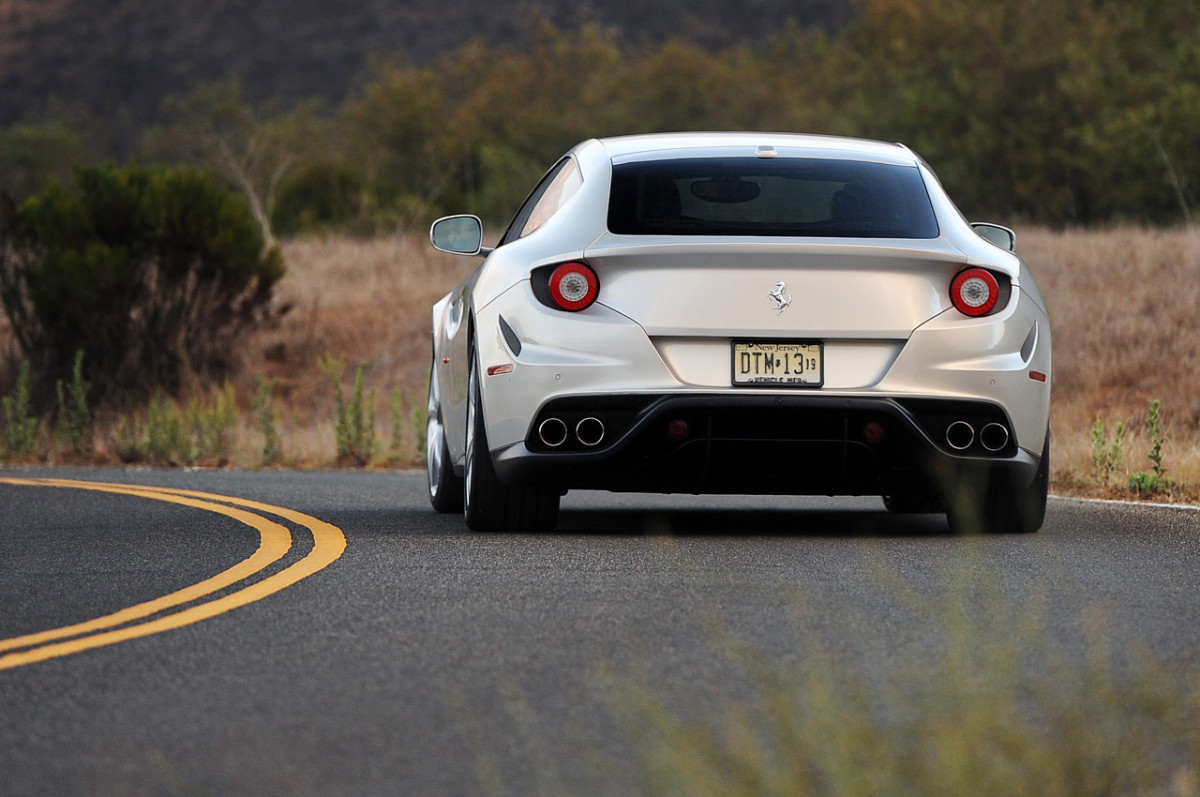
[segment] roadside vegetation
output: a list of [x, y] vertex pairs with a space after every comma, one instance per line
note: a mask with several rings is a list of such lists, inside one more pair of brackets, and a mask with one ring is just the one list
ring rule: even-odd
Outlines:
[[255, 90], [232, 80], [187, 87], [165, 100], [155, 121], [110, 144], [96, 134], [113, 126], [51, 101], [0, 132], [0, 184], [17, 202], [41, 192], [48, 178], [71, 182], [72, 166], [133, 157], [142, 164], [202, 166], [243, 196], [266, 240], [325, 231], [371, 234], [423, 227], [432, 217], [471, 206], [491, 224], [502, 224], [554, 157], [582, 138], [646, 131], [709, 129], [785, 130], [862, 136], [906, 143], [932, 163], [949, 192], [969, 216], [1061, 226], [1136, 222], [1191, 223], [1200, 174], [1200, 8], [1191, 0], [1161, 0], [1134, 8], [1120, 0], [942, 0], [863, 0], [833, 32], [784, 23], [766, 40], [709, 48], [684, 37], [657, 42], [590, 23], [563, 30], [525, 10], [523, 42], [508, 48], [472, 42], [425, 65], [382, 53], [367, 64], [342, 105], [254, 103]]
[[236, 79], [199, 85], [165, 100], [157, 119], [114, 148], [93, 135], [105, 125], [53, 102], [0, 132], [0, 392], [5, 399], [0, 454], [7, 460], [232, 464], [239, 466], [416, 466], [422, 458], [429, 305], [475, 264], [432, 254], [423, 240], [428, 220], [446, 212], [474, 211], [497, 229], [556, 155], [587, 136], [674, 129], [800, 130], [905, 141], [926, 158], [969, 217], [1011, 224], [1048, 297], [1055, 330], [1053, 489], [1062, 492], [1176, 500], [1200, 496], [1200, 407], [1193, 384], [1200, 344], [1190, 331], [1200, 298], [1200, 237], [1194, 219], [1200, 173], [1200, 11], [1191, 0], [1167, 0], [1134, 10], [1119, 2], [993, 0], [915, 5], [909, 0], [865, 0], [847, 23], [831, 32], [784, 25], [766, 41], [708, 48], [687, 38], [642, 42], [590, 23], [563, 30], [536, 16], [526, 20], [529, 46], [509, 49], [473, 42], [426, 65], [380, 55], [342, 105], [253, 103]]
[[[833, 33], [783, 27], [770, 41], [711, 50], [685, 39], [635, 44], [594, 25], [564, 31], [536, 21], [528, 49], [497, 49], [476, 42], [427, 66], [382, 56], [371, 62], [357, 92], [341, 107], [253, 105], [236, 80], [200, 85], [164, 103], [159, 120], [118, 150], [95, 140], [87, 115], [43, 109], [0, 134], [0, 463], [78, 463], [222, 467], [418, 467], [423, 463], [431, 304], [478, 263], [432, 252], [423, 233], [430, 218], [449, 212], [476, 211], [494, 228], [503, 224], [550, 161], [579, 138], [676, 129], [797, 130], [904, 141], [927, 159], [969, 217], [1012, 225], [1048, 300], [1054, 335], [1051, 490], [1060, 494], [1200, 503], [1200, 336], [1195, 333], [1200, 296], [1200, 148], [1200, 9], [1193, 0], [1165, 0], [1137, 7], [1117, 0], [863, 0], [856, 21]], [[1200, 794], [1199, 699], [1195, 687], [1134, 661], [1135, 679], [1108, 672], [1103, 657], [1026, 682], [1028, 647], [977, 644], [964, 617], [947, 617], [945, 658], [876, 694], [830, 667], [799, 680], [738, 652], [761, 691], [744, 714], [715, 720], [674, 715], [647, 693], [638, 700], [651, 794]]]
[[1200, 691], [1193, 667], [1165, 664], [1114, 642], [1097, 606], [1078, 619], [1078, 639], [1063, 639], [1045, 629], [1046, 596], [1030, 596], [1029, 601], [1000, 599], [982, 567], [961, 573], [938, 594], [911, 589], [897, 576], [880, 573], [880, 588], [925, 621], [930, 637], [923, 652], [878, 651], [896, 666], [889, 674], [867, 679], [854, 665], [852, 651], [872, 644], [860, 638], [825, 639], [815, 618], [794, 662], [783, 667], [737, 641], [734, 630], [719, 631], [716, 644], [732, 664], [729, 691], [740, 696], [724, 716], [700, 715], [664, 698], [667, 690], [628, 678], [615, 681], [623, 724], [634, 729], [647, 794], [738, 797], [755, 795], [864, 797], [895, 794], [1096, 797], [1140, 795], [1191, 797], [1200, 792]]
[[[422, 234], [362, 238], [331, 235], [290, 240], [280, 246], [290, 268], [276, 287], [275, 305], [290, 309], [247, 335], [225, 385], [194, 384], [177, 397], [152, 395], [146, 406], [122, 413], [96, 406], [82, 370], [66, 376], [45, 412], [35, 412], [17, 367], [0, 386], [4, 411], [0, 455], [10, 461], [186, 464], [307, 467], [419, 467], [423, 462], [429, 314], [433, 302], [474, 267], [476, 260], [434, 253]], [[1052, 490], [1062, 494], [1200, 502], [1200, 402], [1190, 375], [1200, 371], [1200, 340], [1189, 334], [1200, 299], [1200, 284], [1188, 276], [1200, 270], [1200, 233], [1116, 226], [1102, 231], [1018, 229], [1018, 248], [1037, 273], [1050, 307], [1055, 344], [1052, 426], [1053, 459]], [[175, 417], [188, 444], [173, 448], [149, 444], [151, 404], [157, 416]], [[188, 431], [189, 426], [214, 428], [213, 417], [222, 418], [228, 433]]]

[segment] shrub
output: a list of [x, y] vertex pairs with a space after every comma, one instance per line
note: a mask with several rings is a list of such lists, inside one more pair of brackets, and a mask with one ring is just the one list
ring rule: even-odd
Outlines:
[[157, 389], [176, 395], [186, 378], [217, 379], [225, 374], [239, 336], [265, 314], [274, 286], [285, 271], [280, 250], [264, 248], [264, 238], [242, 199], [219, 188], [208, 173], [192, 169], [170, 169], [107, 165], [77, 169], [77, 194], [53, 182], [41, 194], [0, 216], [0, 297], [21, 351], [33, 361], [35, 395], [48, 405], [54, 380], [70, 373], [77, 351], [84, 351], [85, 378], [92, 383], [98, 403], [140, 398]]
[[225, 465], [233, 455], [237, 440], [238, 411], [235, 392], [231, 383], [227, 381], [222, 389], [211, 403], [196, 397], [190, 402], [183, 417], [184, 427], [188, 436], [183, 454], [187, 462], [201, 462]]
[[79, 457], [91, 451], [92, 422], [87, 400], [91, 385], [83, 379], [83, 362], [84, 354], [81, 349], [76, 355], [73, 366], [71, 379], [65, 383], [61, 380], [56, 380], [59, 420], [59, 438], [70, 446], [71, 451]]
[[147, 456], [152, 460], [161, 464], [178, 464], [186, 459], [189, 447], [186, 442], [183, 422], [178, 407], [161, 393], [157, 393], [147, 406], [145, 427], [147, 435], [145, 449]]
[[260, 373], [256, 375], [256, 382], [257, 390], [254, 408], [257, 421], [264, 440], [262, 452], [261, 465], [268, 466], [276, 464], [282, 459], [282, 444], [277, 428], [277, 416], [272, 401], [272, 393], [276, 382]]
[[279, 184], [273, 208], [272, 225], [277, 234], [288, 235], [334, 228], [344, 228], [359, 215], [365, 180], [362, 174], [351, 166], [327, 160], [322, 160], [300, 166]]
[[345, 359], [326, 354], [317, 364], [331, 381], [335, 396], [335, 436], [337, 460], [341, 464], [368, 465], [376, 453], [374, 410], [376, 395], [374, 387], [364, 398], [364, 382], [366, 363], [361, 363], [356, 370], [353, 393], [350, 402], [345, 401], [341, 381], [345, 368]]
[[1122, 459], [1122, 447], [1125, 429], [1123, 423], [1118, 423], [1115, 428], [1113, 439], [1110, 444], [1103, 421], [1098, 416], [1091, 429], [1092, 468], [1094, 477], [1105, 486], [1109, 485], [1113, 471], [1120, 467]]
[[1161, 400], [1154, 399], [1148, 407], [1148, 423], [1151, 434], [1151, 449], [1147, 455], [1153, 465], [1152, 472], [1141, 471], [1130, 475], [1129, 490], [1144, 498], [1168, 492], [1173, 484], [1172, 480], [1166, 476], [1166, 469], [1163, 463], [1162, 449], [1165, 443], [1165, 437], [1160, 420]]
[[191, 465], [195, 464], [224, 466], [234, 457], [238, 443], [238, 409], [232, 384], [227, 382], [211, 401], [199, 396], [192, 398], [185, 408], [160, 392], [156, 393], [144, 411], [121, 416], [108, 435], [108, 448], [124, 463], [145, 461], [158, 465]]
[[39, 419], [31, 414], [29, 385], [30, 381], [30, 362], [26, 360], [21, 362], [13, 395], [3, 397], [0, 403], [3, 407], [5, 427], [4, 432], [4, 441], [8, 456], [27, 456], [33, 453], [41, 425]]

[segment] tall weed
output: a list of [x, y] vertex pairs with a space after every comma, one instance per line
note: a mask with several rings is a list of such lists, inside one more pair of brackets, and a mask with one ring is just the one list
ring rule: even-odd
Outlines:
[[156, 393], [144, 411], [119, 418], [107, 437], [109, 449], [122, 461], [128, 463], [143, 461], [160, 465], [226, 465], [236, 454], [238, 446], [238, 410], [234, 388], [229, 382], [212, 400], [194, 397], [186, 407], [160, 393]]
[[84, 379], [83, 371], [84, 351], [79, 349], [76, 354], [72, 370], [71, 380], [65, 384], [61, 379], [56, 381], [56, 391], [58, 402], [59, 426], [59, 438], [65, 442], [76, 456], [85, 456], [92, 451], [92, 420], [87, 398], [92, 385]]
[[222, 389], [212, 401], [204, 401], [198, 397], [191, 400], [182, 420], [187, 433], [184, 443], [187, 449], [184, 453], [186, 461], [222, 465], [227, 463], [233, 455], [237, 439], [238, 410], [235, 391], [231, 383], [227, 381]]
[[282, 444], [280, 436], [277, 430], [277, 417], [272, 400], [272, 393], [276, 382], [260, 373], [256, 377], [255, 417], [264, 440], [261, 456], [261, 465], [266, 466], [276, 465], [282, 458]]
[[1163, 447], [1166, 441], [1160, 417], [1161, 403], [1160, 399], [1154, 399], [1148, 407], [1148, 424], [1151, 436], [1151, 448], [1148, 455], [1153, 467], [1151, 472], [1140, 471], [1130, 475], [1129, 490], [1144, 498], [1169, 492], [1173, 484], [1172, 480], [1166, 476], [1167, 470], [1163, 463]]
[[345, 398], [342, 386], [342, 380], [345, 370], [345, 358], [327, 354], [319, 360], [319, 366], [329, 379], [334, 390], [335, 408], [335, 439], [337, 460], [341, 464], [367, 465], [374, 457], [376, 452], [374, 411], [376, 392], [373, 387], [364, 397], [366, 362], [361, 362], [356, 370], [353, 391], [349, 403]]
[[1092, 457], [1091, 459], [1093, 478], [1105, 487], [1109, 485], [1113, 472], [1120, 468], [1123, 456], [1122, 447], [1124, 438], [1125, 428], [1123, 423], [1118, 422], [1115, 428], [1113, 438], [1110, 444], [1103, 421], [1098, 415], [1090, 431]]
[[[1137, 794], [1189, 797], [1200, 792], [1200, 682], [1190, 673], [1170, 671], [1144, 658], [1127, 657], [1108, 641], [1095, 617], [1084, 618], [1085, 654], [1066, 653], [1037, 620], [1000, 610], [990, 600], [969, 611], [959, 611], [971, 596], [950, 594], [960, 605], [928, 618], [946, 640], [927, 660], [901, 662], [889, 677], [870, 681], [840, 655], [845, 639], [828, 649], [815, 639], [806, 639], [802, 664], [785, 668], [721, 631], [719, 647], [749, 684], [749, 696], [723, 717], [686, 717], [653, 687], [617, 682], [625, 721], [633, 731], [649, 794], [735, 797], [765, 795], [996, 795], [1031, 794], [1066, 797]], [[976, 616], [994, 614], [1003, 624]]]
[[7, 457], [25, 457], [34, 454], [41, 426], [40, 420], [32, 414], [30, 389], [31, 371], [29, 360], [23, 360], [19, 367], [17, 381], [12, 394], [1, 399], [5, 423], [4, 438]]
[[183, 425], [178, 406], [159, 391], [151, 400], [146, 410], [144, 427], [146, 431], [144, 450], [147, 458], [161, 464], [178, 464], [187, 459], [188, 448], [184, 444]]

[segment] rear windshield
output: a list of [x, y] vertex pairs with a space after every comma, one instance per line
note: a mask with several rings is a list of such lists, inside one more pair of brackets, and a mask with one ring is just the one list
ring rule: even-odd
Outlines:
[[922, 178], [915, 167], [830, 159], [697, 158], [615, 164], [607, 224], [612, 233], [633, 235], [800, 236], [886, 238], [935, 238], [938, 234], [937, 223]]

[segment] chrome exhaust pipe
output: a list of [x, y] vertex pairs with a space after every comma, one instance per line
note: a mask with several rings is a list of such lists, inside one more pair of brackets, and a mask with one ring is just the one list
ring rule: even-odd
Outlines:
[[576, 436], [580, 443], [587, 447], [593, 447], [599, 444], [604, 438], [606, 430], [604, 424], [598, 419], [594, 417], [586, 417], [577, 424], [575, 431]]
[[997, 452], [1003, 449], [1008, 444], [1009, 438], [1009, 432], [1006, 427], [1001, 424], [993, 422], [986, 425], [980, 430], [980, 442], [985, 449], [990, 452]]
[[555, 417], [551, 417], [542, 422], [539, 426], [538, 431], [540, 440], [547, 446], [551, 448], [556, 448], [562, 445], [566, 442], [568, 435], [568, 429], [565, 423], [560, 419]]
[[975, 435], [975, 430], [969, 423], [960, 420], [952, 423], [947, 427], [946, 434], [946, 440], [948, 445], [953, 449], [957, 451], [964, 451], [970, 447], [974, 441]]

